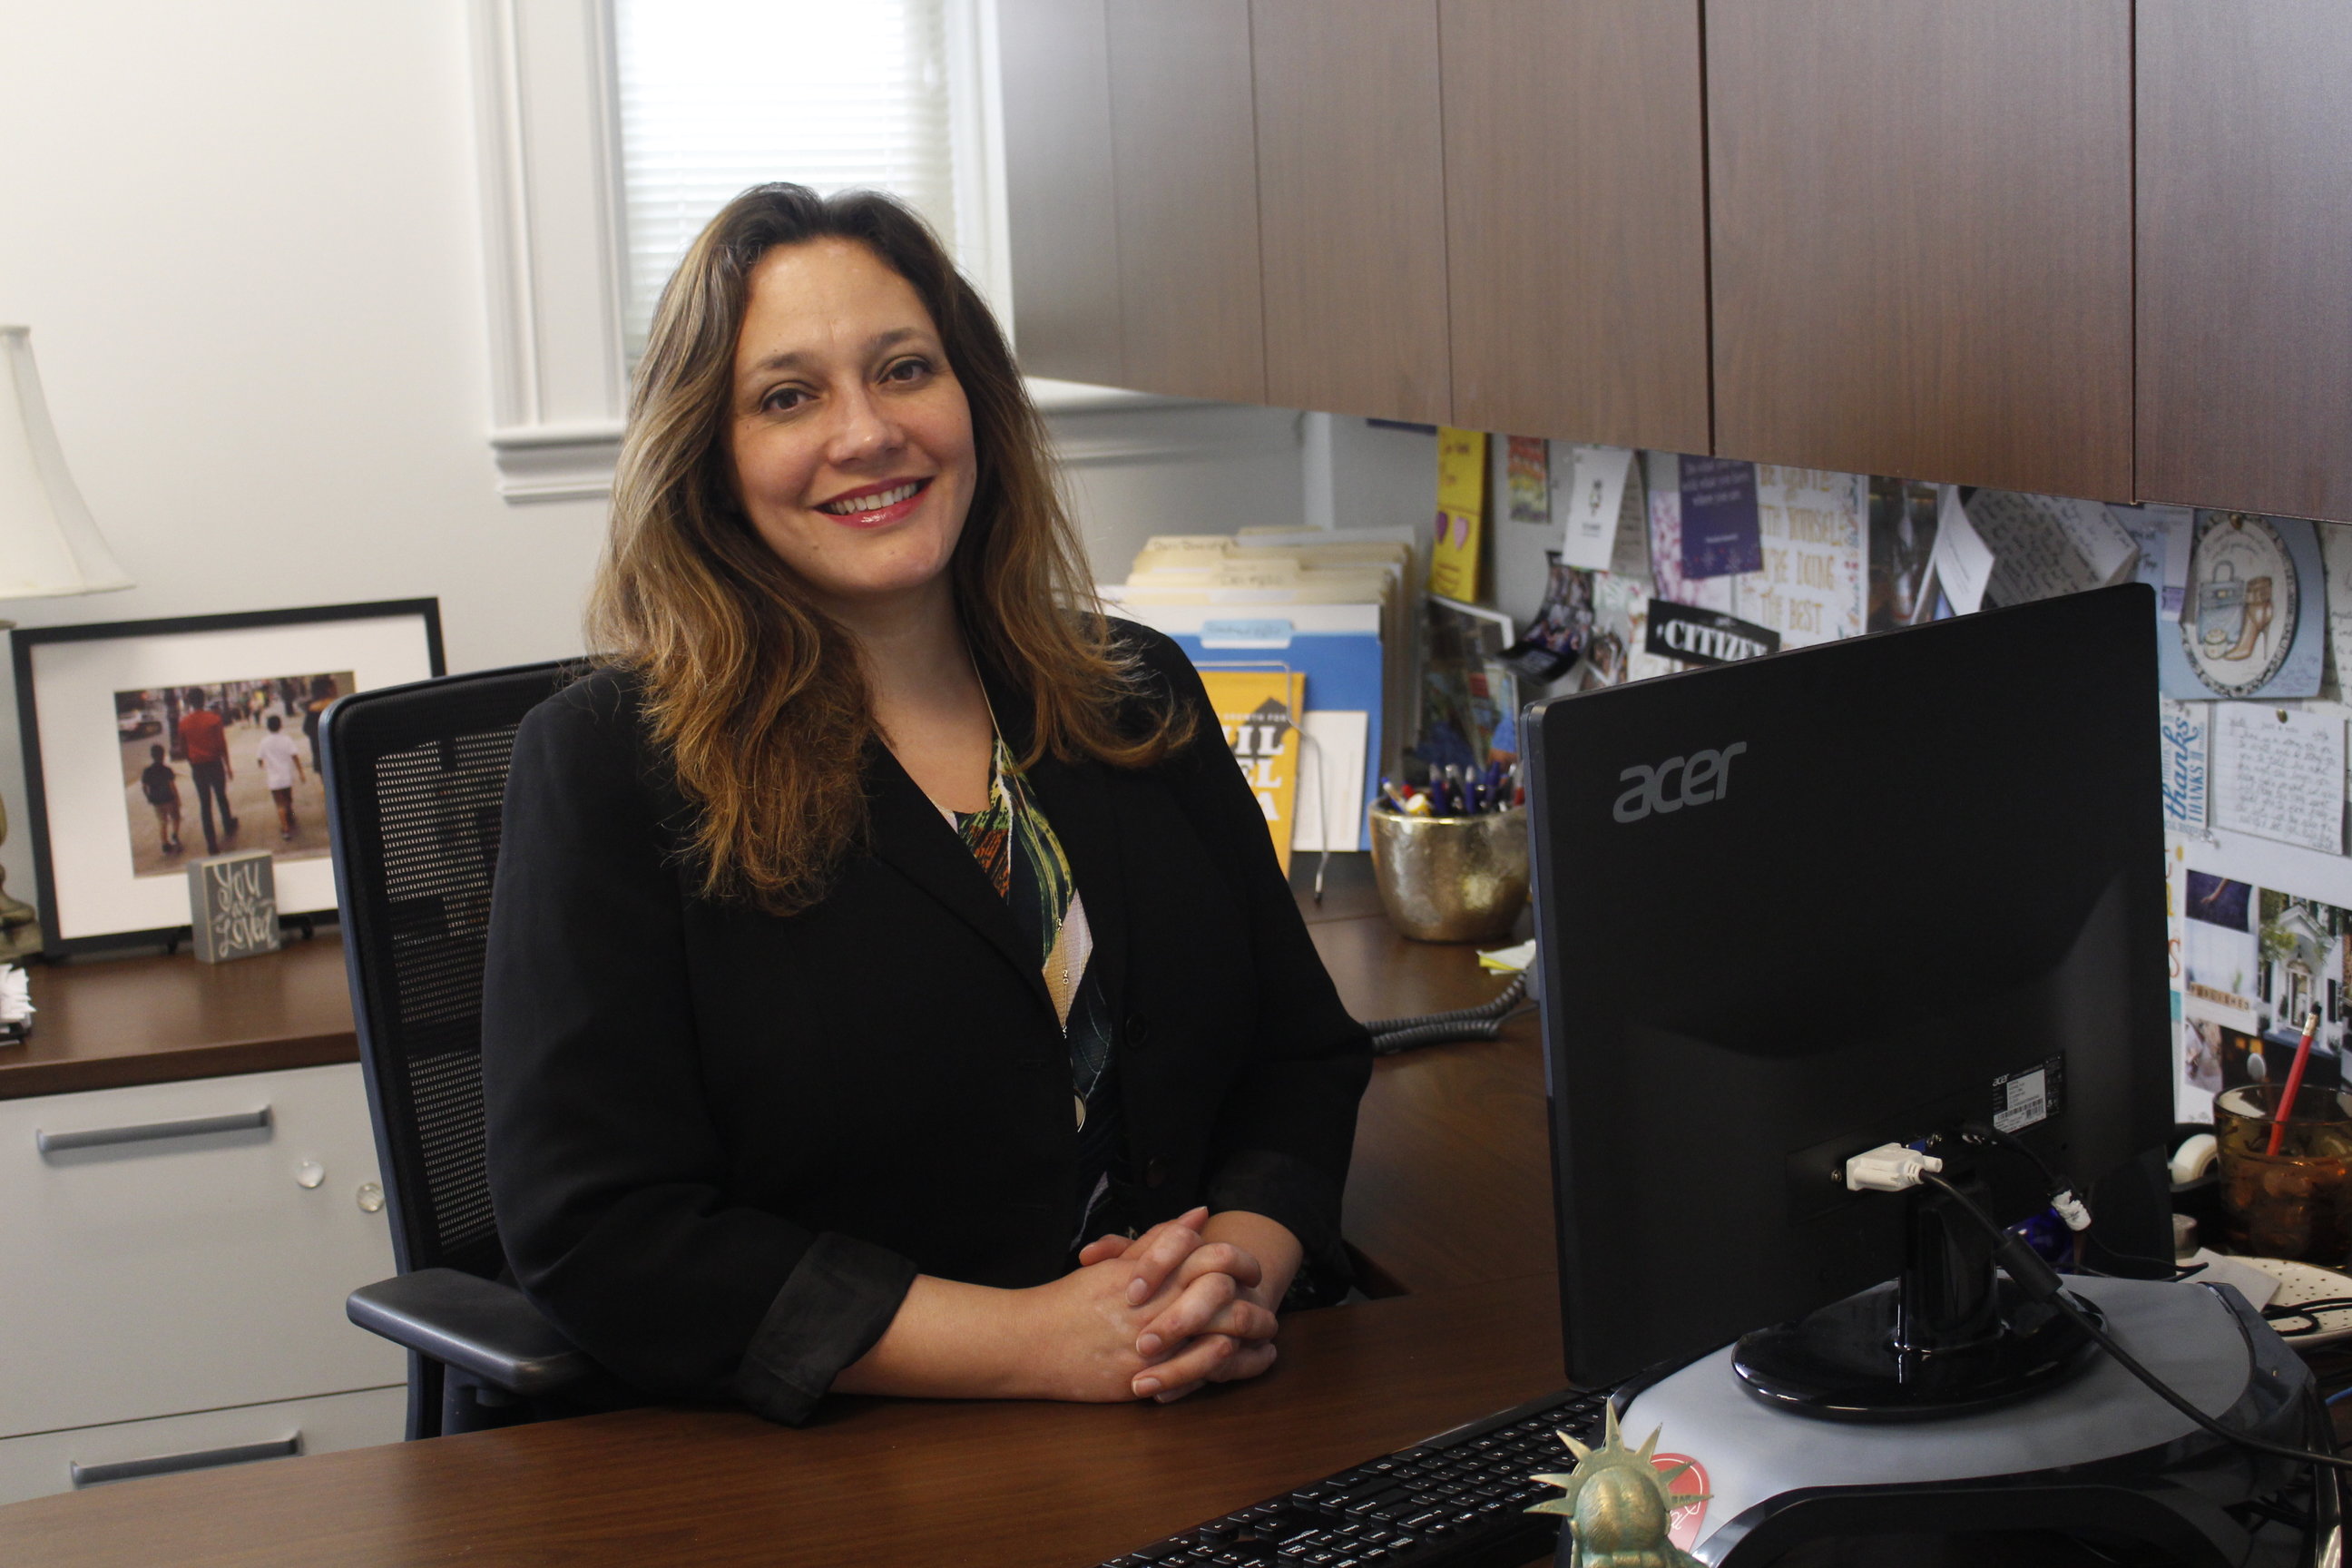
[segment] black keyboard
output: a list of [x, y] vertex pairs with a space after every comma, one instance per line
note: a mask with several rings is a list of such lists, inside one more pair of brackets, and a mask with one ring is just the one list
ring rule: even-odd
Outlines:
[[1554, 1394], [1459, 1427], [1108, 1561], [1098, 1568], [1188, 1568], [1193, 1564], [1268, 1564], [1284, 1568], [1516, 1568], [1556, 1547], [1561, 1520], [1556, 1515], [1528, 1515], [1525, 1509], [1559, 1490], [1529, 1481], [1531, 1475], [1570, 1470], [1574, 1461], [1553, 1434], [1563, 1429], [1587, 1443], [1598, 1443], [1604, 1405], [1614, 1387]]

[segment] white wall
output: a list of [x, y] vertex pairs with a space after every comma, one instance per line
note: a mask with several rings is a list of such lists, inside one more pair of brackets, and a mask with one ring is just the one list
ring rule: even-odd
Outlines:
[[[509, 508], [496, 496], [488, 446], [488, 364], [466, 11], [460, 2], [323, 5], [302, 0], [79, 0], [0, 7], [0, 319], [28, 323], [63, 449], [97, 520], [138, 586], [122, 594], [0, 606], [26, 626], [191, 615], [437, 595], [453, 668], [559, 656], [577, 648], [577, 601], [595, 555], [600, 508], [582, 502]], [[12, 689], [0, 696], [0, 796], [24, 823]], [[14, 891], [31, 896], [30, 855], [21, 826], [0, 853]]]
[[[0, 605], [24, 626], [147, 618], [425, 595], [440, 598], [450, 668], [462, 670], [576, 653], [578, 611], [602, 536], [602, 502], [505, 503], [496, 492], [467, 0], [14, 0], [0, 13], [0, 321], [28, 323], [64, 451], [100, 526], [138, 587], [117, 595]], [[1299, 417], [1286, 411], [1194, 405], [1053, 416], [1097, 573], [1116, 579], [1148, 534], [1297, 521], [1303, 500]], [[0, 679], [0, 795], [17, 827], [0, 852], [11, 892], [33, 896], [13, 688]]]
[[1300, 527], [1307, 473], [1301, 453], [1305, 416], [1282, 409], [1160, 400], [1090, 400], [1068, 384], [1045, 384], [1039, 388], [1068, 494], [1098, 582], [1120, 582], [1145, 539], [1157, 534], [1232, 532], [1244, 526]]

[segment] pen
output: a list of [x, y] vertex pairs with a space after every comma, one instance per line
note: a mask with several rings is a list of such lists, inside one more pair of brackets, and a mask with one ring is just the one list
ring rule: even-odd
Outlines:
[[2280, 1152], [2285, 1126], [2306, 1068], [2320, 1016], [2316, 1007], [2308, 1012], [2294, 1058], [2274, 1114], [2266, 1153], [2276, 1156]]

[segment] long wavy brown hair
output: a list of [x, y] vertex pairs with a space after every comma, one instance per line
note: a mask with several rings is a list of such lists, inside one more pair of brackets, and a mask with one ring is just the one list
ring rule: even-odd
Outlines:
[[588, 645], [638, 679], [649, 736], [694, 811], [688, 844], [704, 893], [788, 915], [818, 901], [868, 822], [860, 765], [877, 735], [855, 642], [752, 528], [740, 504], [724, 437], [750, 273], [771, 248], [832, 237], [861, 243], [912, 286], [929, 310], [971, 410], [977, 475], [970, 511], [949, 568], [962, 628], [980, 668], [1028, 697], [1034, 721], [1024, 767], [1046, 754], [1135, 768], [1160, 761], [1189, 736], [1191, 719], [1167, 700], [1142, 691], [1134, 658], [1114, 641], [1092, 590], [1080, 545], [1056, 487], [1042, 428], [999, 326], [919, 216], [889, 196], [862, 190], [824, 198], [797, 184], [772, 183], [736, 196], [699, 235], [661, 294], [636, 378], [614, 481], [610, 538], [589, 603]]

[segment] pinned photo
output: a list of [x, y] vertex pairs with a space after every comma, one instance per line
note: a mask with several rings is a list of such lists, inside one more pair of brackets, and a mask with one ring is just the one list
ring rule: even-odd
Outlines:
[[1593, 633], [1595, 619], [1593, 575], [1563, 563], [1558, 552], [1547, 552], [1549, 563], [1546, 595], [1534, 620], [1517, 641], [1501, 656], [1504, 663], [1521, 678], [1540, 685], [1566, 676], [1583, 654]]

